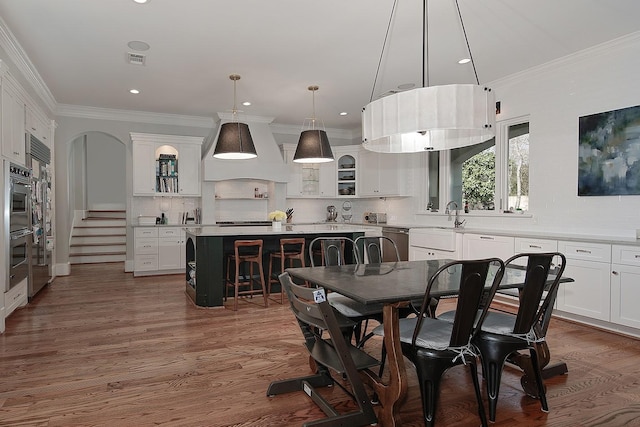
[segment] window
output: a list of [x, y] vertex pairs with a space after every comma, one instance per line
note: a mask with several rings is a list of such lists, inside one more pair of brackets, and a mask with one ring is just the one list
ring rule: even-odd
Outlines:
[[427, 153], [427, 210], [442, 209], [448, 201], [455, 201], [459, 208], [467, 207], [471, 210], [481, 211], [506, 210], [521, 210], [525, 211], [529, 209], [529, 124], [526, 119], [520, 118], [497, 124], [497, 132], [496, 137], [481, 144], [446, 151]]

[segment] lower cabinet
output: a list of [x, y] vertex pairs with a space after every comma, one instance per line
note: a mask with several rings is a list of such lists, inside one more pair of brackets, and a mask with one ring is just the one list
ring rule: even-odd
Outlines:
[[564, 272], [565, 276], [573, 278], [575, 282], [561, 285], [558, 292], [556, 308], [561, 311], [575, 314], [599, 320], [610, 321], [611, 283], [610, 279], [611, 259], [611, 245], [607, 244], [565, 241], [558, 241], [558, 251], [564, 254], [567, 259], [567, 266]]
[[514, 237], [508, 236], [499, 236], [479, 234], [469, 234], [465, 233], [463, 237], [463, 245], [462, 254], [464, 259], [479, 259], [491, 257], [496, 257], [505, 260], [514, 255]]
[[640, 301], [640, 248], [621, 245], [613, 245], [612, 250], [611, 279], [611, 322], [634, 328], [640, 328], [640, 311], [638, 308], [638, 301]]
[[183, 227], [136, 227], [134, 234], [135, 238], [134, 261], [134, 276], [160, 274], [171, 274], [184, 272], [185, 264], [185, 233]]

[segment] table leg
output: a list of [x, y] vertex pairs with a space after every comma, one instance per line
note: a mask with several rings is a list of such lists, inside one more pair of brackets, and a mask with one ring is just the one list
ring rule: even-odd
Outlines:
[[[526, 394], [538, 398], [538, 392], [533, 369], [533, 365], [529, 354], [516, 353], [507, 360], [514, 364], [524, 371], [521, 380], [521, 384]], [[556, 363], [549, 365], [550, 359], [550, 353], [546, 341], [535, 344], [538, 357], [538, 362], [542, 372], [542, 377], [546, 379], [567, 373], [568, 369], [566, 363], [562, 362]]]
[[398, 308], [407, 304], [405, 303], [384, 304], [383, 311], [384, 339], [384, 344], [387, 354], [387, 364], [390, 374], [389, 380], [387, 384], [382, 383], [377, 375], [365, 371], [365, 374], [370, 384], [374, 389], [378, 396], [381, 408], [378, 412], [378, 421], [380, 426], [387, 427], [394, 427], [399, 424], [397, 417], [397, 413], [407, 394], [407, 383], [406, 368], [404, 362], [400, 341], [399, 332], [399, 315]]

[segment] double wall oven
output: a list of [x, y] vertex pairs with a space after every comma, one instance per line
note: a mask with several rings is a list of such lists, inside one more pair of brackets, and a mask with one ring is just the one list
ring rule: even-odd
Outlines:
[[5, 208], [8, 213], [8, 218], [4, 217], [8, 223], [9, 237], [5, 241], [7, 258], [6, 262], [7, 272], [5, 292], [29, 277], [30, 270], [29, 257], [32, 231], [29, 226], [31, 174], [30, 169], [5, 161], [5, 177], [7, 185], [5, 191]]

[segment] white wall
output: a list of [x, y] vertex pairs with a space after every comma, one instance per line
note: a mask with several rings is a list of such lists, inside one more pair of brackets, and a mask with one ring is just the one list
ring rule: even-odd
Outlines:
[[87, 180], [87, 209], [123, 209], [126, 205], [126, 146], [116, 139], [103, 133], [91, 132], [87, 134], [86, 154]]
[[[609, 236], [635, 236], [636, 229], [640, 229], [640, 196], [577, 197], [578, 156], [578, 117], [640, 104], [640, 87], [638, 80], [640, 65], [640, 32], [632, 35], [490, 84], [501, 104], [501, 113], [496, 119], [504, 120], [530, 115], [530, 212], [533, 217], [505, 214], [498, 217], [467, 216], [467, 227], [544, 230], [566, 233], [587, 234]], [[433, 225], [450, 224], [444, 215], [416, 215], [417, 200], [394, 199], [385, 201], [389, 213], [398, 217], [397, 221]]]

